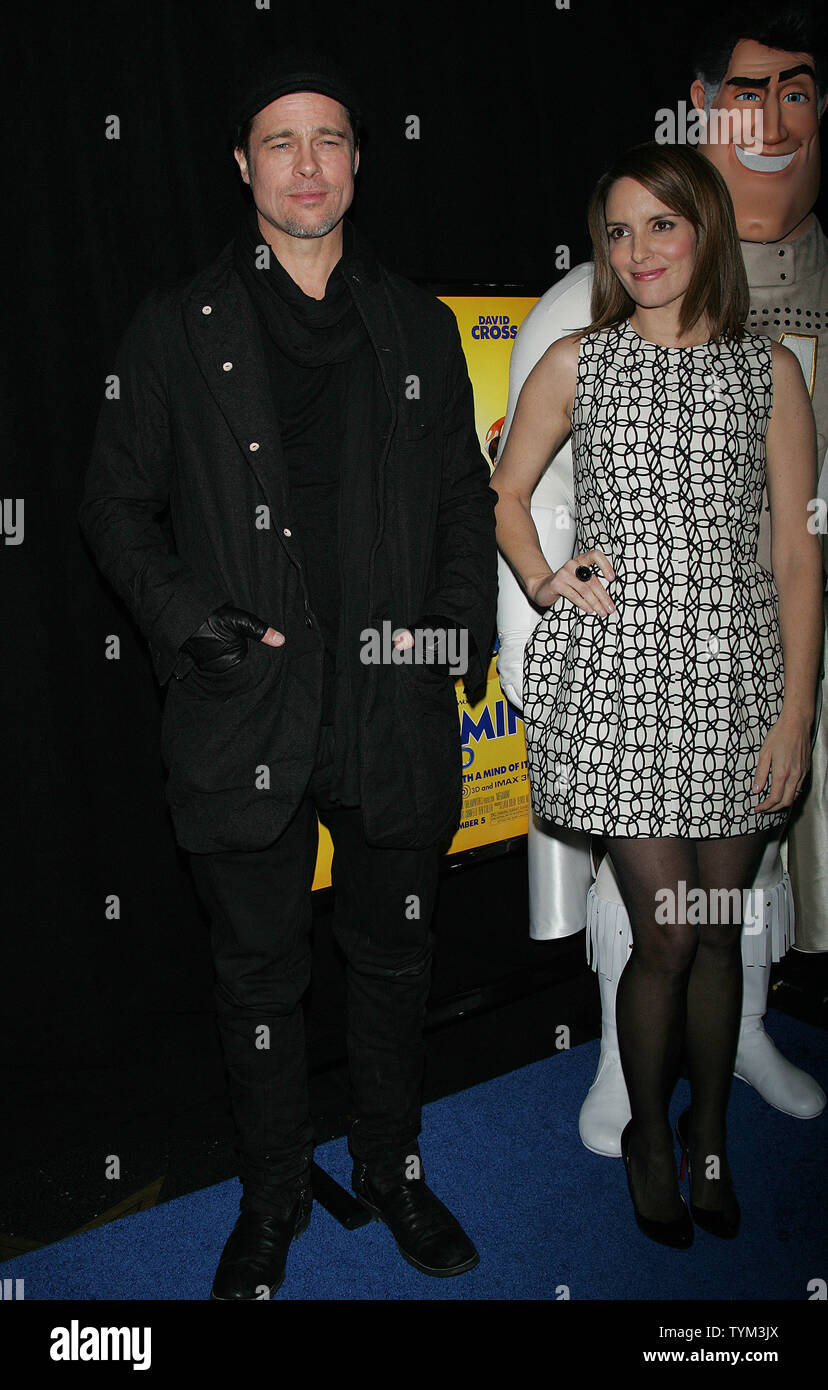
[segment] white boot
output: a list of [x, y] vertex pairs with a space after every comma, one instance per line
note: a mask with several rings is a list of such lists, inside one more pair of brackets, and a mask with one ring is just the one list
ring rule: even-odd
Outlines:
[[752, 1086], [768, 1104], [784, 1113], [803, 1119], [817, 1117], [825, 1107], [826, 1096], [820, 1085], [803, 1070], [795, 1066], [780, 1053], [764, 1028], [763, 1017], [766, 1012], [770, 965], [748, 965], [743, 959], [743, 1012], [734, 1075]]
[[779, 849], [776, 841], [769, 845], [753, 885], [764, 890], [764, 910], [761, 932], [752, 932], [749, 925], [742, 933], [743, 989], [742, 1019], [734, 1075], [754, 1087], [767, 1103], [784, 1113], [803, 1119], [817, 1117], [825, 1107], [826, 1096], [820, 1085], [804, 1071], [787, 1060], [778, 1050], [764, 1028], [771, 963], [782, 958], [793, 941], [794, 909], [790, 879], [786, 873], [780, 878], [781, 860], [771, 861], [770, 851]]
[[609, 857], [605, 855], [587, 895], [587, 958], [598, 975], [602, 1009], [602, 1029], [599, 1062], [594, 1080], [580, 1110], [579, 1133], [585, 1147], [601, 1156], [620, 1157], [620, 1136], [631, 1115], [618, 1046], [615, 1017], [615, 998], [619, 978], [627, 962], [632, 943], [629, 922]]

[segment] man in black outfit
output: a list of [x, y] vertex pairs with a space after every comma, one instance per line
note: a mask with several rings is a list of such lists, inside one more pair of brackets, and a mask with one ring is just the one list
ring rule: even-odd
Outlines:
[[[309, 1223], [312, 1144], [301, 1002], [310, 978], [311, 889], [317, 846], [317, 811], [333, 836], [334, 931], [347, 959], [349, 1055], [356, 1117], [349, 1137], [355, 1195], [391, 1230], [403, 1257], [427, 1275], [446, 1276], [470, 1270], [480, 1258], [459, 1224], [426, 1185], [419, 1152], [422, 1031], [430, 977], [432, 911], [442, 850], [458, 822], [462, 799], [460, 732], [449, 649], [467, 651], [466, 688], [482, 684], [494, 634], [497, 584], [493, 494], [475, 434], [471, 390], [455, 320], [444, 305], [380, 266], [346, 214], [359, 161], [357, 101], [347, 81], [327, 60], [276, 59], [253, 79], [235, 114], [235, 157], [253, 198], [235, 237], [209, 268], [185, 285], [147, 295], [126, 332], [116, 362], [120, 396], [102, 406], [79, 521], [99, 563], [147, 636], [158, 680], [168, 685], [162, 728], [168, 804], [210, 917], [218, 1015], [239, 1139], [240, 1214], [219, 1263], [211, 1297], [228, 1301], [272, 1296], [283, 1280], [289, 1244]], [[411, 659], [410, 635], [427, 628], [447, 634], [440, 665]], [[389, 624], [396, 635], [390, 660], [367, 656], [366, 638]]]

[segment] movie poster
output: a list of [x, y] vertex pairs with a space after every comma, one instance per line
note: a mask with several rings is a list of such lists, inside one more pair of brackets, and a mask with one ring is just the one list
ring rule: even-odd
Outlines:
[[[490, 662], [485, 693], [474, 705], [468, 703], [461, 678], [456, 683], [463, 756], [463, 817], [446, 853], [456, 854], [527, 833], [529, 792], [522, 717], [502, 695], [494, 655]], [[474, 392], [476, 426], [480, 447], [492, 465], [496, 453], [507, 404], [509, 359], [516, 332], [536, 300], [529, 296], [514, 296], [483, 291], [439, 296], [456, 315]], [[313, 889], [330, 887], [333, 848], [328, 830], [319, 822], [319, 846]]]

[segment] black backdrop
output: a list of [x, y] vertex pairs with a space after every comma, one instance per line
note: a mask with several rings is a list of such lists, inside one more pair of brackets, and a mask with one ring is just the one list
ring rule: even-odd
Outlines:
[[[229, 240], [244, 191], [227, 139], [225, 114], [229, 89], [265, 39], [322, 43], [349, 68], [365, 96], [367, 128], [352, 215], [388, 265], [420, 281], [552, 284], [555, 246], [568, 245], [573, 265], [588, 255], [584, 208], [595, 179], [616, 150], [653, 136], [657, 109], [688, 98], [690, 26], [701, 22], [698, 6], [572, 0], [567, 10], [553, 3], [443, 5], [313, 4], [307, 21], [276, 1], [262, 10], [251, 0], [114, 0], [108, 4], [35, 7], [8, 43], [3, 91], [11, 138], [5, 173], [13, 211], [6, 225], [20, 234], [5, 257], [9, 278], [2, 496], [24, 499], [24, 543], [2, 546], [4, 615], [3, 745], [12, 776], [3, 841], [2, 1050], [11, 1152], [21, 1156], [92, 1135], [109, 1135], [121, 1123], [166, 1123], [222, 1090], [220, 1058], [210, 1026], [211, 974], [204, 925], [165, 810], [158, 742], [161, 701], [142, 638], [96, 571], [77, 529], [76, 516], [95, 420], [118, 338], [147, 288], [197, 271]], [[466, 942], [441, 986], [448, 996], [476, 972], [490, 979], [499, 973], [497, 942], [513, 967], [544, 968], [547, 944], [526, 942], [525, 860], [509, 878], [503, 859], [480, 894], [456, 892], [449, 909]], [[108, 634], [121, 637], [120, 660], [104, 659]], [[420, 116], [420, 140], [405, 139], [405, 117]], [[120, 140], [105, 139], [105, 120], [120, 117]], [[106, 916], [105, 899], [119, 896], [120, 918]]]

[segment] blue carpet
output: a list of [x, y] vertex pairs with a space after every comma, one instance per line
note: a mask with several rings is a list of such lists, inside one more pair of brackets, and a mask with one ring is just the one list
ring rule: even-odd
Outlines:
[[[738, 1239], [727, 1243], [698, 1230], [690, 1251], [674, 1252], [650, 1242], [637, 1231], [620, 1160], [603, 1159], [584, 1150], [577, 1133], [578, 1110], [597, 1066], [597, 1041], [426, 1106], [421, 1144], [428, 1181], [459, 1217], [480, 1251], [481, 1264], [468, 1275], [442, 1281], [421, 1275], [400, 1259], [389, 1232], [377, 1222], [348, 1233], [317, 1203], [307, 1232], [293, 1246], [279, 1299], [468, 1300], [556, 1299], [565, 1285], [572, 1300], [752, 1299], [804, 1300], [808, 1281], [825, 1271], [825, 1138], [828, 1114], [802, 1122], [771, 1109], [745, 1084], [734, 1080], [729, 1115], [729, 1155], [744, 1218]], [[237, 1216], [240, 1187], [235, 1179], [0, 1264], [0, 1277], [24, 1278], [26, 1300], [201, 1300], [208, 1297], [218, 1257]], [[773, 1013], [768, 1029], [787, 1056], [826, 1084], [828, 1045], [825, 1032]], [[347, 1187], [351, 1165], [344, 1138], [319, 1147], [316, 1161]], [[673, 1120], [687, 1102], [688, 1087], [681, 1081], [673, 1098]]]

